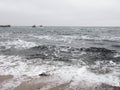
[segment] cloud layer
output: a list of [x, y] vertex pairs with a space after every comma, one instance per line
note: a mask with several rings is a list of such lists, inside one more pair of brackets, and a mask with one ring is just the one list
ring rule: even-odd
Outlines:
[[116, 26], [120, 25], [120, 4], [119, 6], [120, 0], [0, 0], [0, 24], [4, 24], [21, 25], [31, 25], [35, 24], [40, 25], [38, 24], [49, 25], [56, 25], [75, 26], [85, 26], [83, 25], [92, 26], [102, 26], [111, 25]]

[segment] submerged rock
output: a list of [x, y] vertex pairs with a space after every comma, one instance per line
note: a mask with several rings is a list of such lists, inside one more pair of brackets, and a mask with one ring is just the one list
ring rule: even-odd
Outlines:
[[39, 76], [50, 76], [50, 75], [43, 72], [44, 73], [39, 74]]

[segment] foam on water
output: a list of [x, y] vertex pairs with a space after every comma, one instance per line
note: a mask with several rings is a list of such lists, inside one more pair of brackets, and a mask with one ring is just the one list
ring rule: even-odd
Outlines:
[[44, 35], [40, 36], [32, 36], [39, 39], [41, 39], [45, 40], [43, 39], [47, 40], [60, 41], [67, 42], [65, 41], [76, 39], [78, 37], [76, 36], [62, 36], [64, 35], [55, 36]]
[[72, 83], [80, 84], [78, 83], [82, 81], [86, 81], [86, 82], [90, 84], [88, 85], [95, 84], [99, 84], [103, 83], [115, 86], [120, 86], [119, 82], [120, 78], [112, 74], [100, 75], [95, 74], [88, 71], [86, 66], [80, 68], [76, 67], [71, 67], [73, 66], [69, 67], [71, 66], [67, 67], [63, 67], [57, 71], [56, 72], [56, 73], [61, 80], [64, 81], [68, 81], [72, 80], [74, 82]]
[[119, 53], [117, 53], [113, 56], [116, 57], [120, 57], [120, 51]]
[[[20, 83], [22, 80], [23, 82], [24, 77], [22, 76], [31, 77], [37, 76], [41, 73], [46, 72], [51, 73], [49, 74], [55, 76], [56, 80], [60, 80], [62, 82], [71, 81], [72, 79], [73, 83], [73, 84], [77, 84], [82, 81], [85, 81], [91, 85], [91, 84], [95, 84], [95, 83], [99, 84], [103, 83], [115, 86], [120, 86], [119, 83], [120, 79], [117, 75], [116, 73], [101, 74], [97, 74], [90, 72], [87, 68], [89, 67], [87, 66], [83, 66], [79, 67], [75, 66], [63, 66], [65, 65], [58, 67], [60, 66], [55, 65], [51, 65], [47, 64], [39, 65], [29, 64], [26, 62], [22, 62], [23, 58], [22, 58], [18, 56], [2, 56], [1, 54], [0, 59], [0, 74], [3, 75], [14, 75], [15, 78], [19, 78], [19, 79], [16, 79], [20, 81], [15, 83]], [[18, 77], [22, 77], [20, 78]]]
[[[29, 65], [21, 60], [23, 60], [24, 59], [18, 56], [2, 56], [1, 54], [0, 59], [0, 64], [1, 62], [0, 67], [0, 71], [1, 75], [9, 75], [9, 74], [13, 75], [17, 77], [18, 76], [26, 75], [31, 76], [38, 75], [36, 74], [40, 73], [44, 71], [45, 68], [46, 70], [45, 66], [39, 66]], [[41, 68], [43, 69], [40, 69]]]
[[49, 40], [53, 38], [52, 37], [47, 35], [38, 36], [30, 35], [32, 36], [39, 39], [45, 39]]
[[29, 42], [19, 39], [15, 39], [17, 40], [3, 42], [0, 42], [0, 46], [5, 46], [6, 48], [7, 49], [13, 47], [13, 48], [22, 49], [28, 48], [36, 46], [37, 45], [33, 42]]
[[88, 35], [56, 35], [58, 36], [54, 35], [53, 36], [49, 35], [41, 35], [39, 36], [33, 35], [31, 36], [39, 39], [47, 40], [58, 41], [59, 41], [71, 43], [73, 40], [94, 40], [103, 41], [101, 40], [105, 41], [103, 40], [108, 41], [119, 41], [120, 39], [120, 37], [116, 36], [99, 36], [95, 37]]
[[[37, 28], [32, 29], [27, 27], [22, 27], [24, 28], [18, 27], [19, 28], [14, 27], [16, 28], [6, 28], [9, 30], [4, 30], [5, 28], [0, 30], [0, 54], [1, 52], [0, 59], [0, 75], [13, 75], [14, 77], [11, 81], [5, 82], [3, 86], [3, 90], [5, 90], [8, 88], [16, 86], [14, 85], [18, 85], [23, 81], [25, 81], [27, 77], [36, 77], [40, 74], [44, 72], [49, 74], [55, 78], [57, 80], [62, 82], [71, 81], [72, 79], [72, 84], [74, 85], [84, 81], [88, 83], [88, 85], [97, 83], [98, 84], [104, 83], [115, 86], [120, 86], [120, 74], [119, 53], [114, 53], [106, 55], [106, 52], [110, 51], [108, 49], [105, 53], [103, 48], [99, 50], [95, 49], [88, 49], [88, 52], [84, 51], [84, 52], [79, 51], [82, 49], [78, 48], [79, 49], [73, 48], [67, 48], [68, 45], [75, 47], [78, 45], [78, 47], [81, 47], [81, 43], [83, 43], [83, 45], [88, 45], [89, 48], [88, 43], [91, 44], [93, 48], [94, 47], [92, 43], [96, 42], [97, 43], [101, 43], [102, 40], [104, 45], [105, 43], [107, 48], [113, 44], [115, 45], [119, 45], [120, 36], [119, 35], [120, 31], [116, 31], [113, 29], [117, 29], [118, 28], [102, 28], [105, 30], [101, 30], [98, 26], [98, 28], [91, 28], [87, 27], [85, 28], [77, 27], [79, 28], [65, 27], [52, 27], [45, 27], [43, 31]], [[99, 71], [107, 69], [107, 68], [111, 70], [110, 72], [104, 73], [100, 73]], [[47, 45], [53, 45], [56, 47], [38, 46], [41, 45], [46, 45], [47, 42]], [[61, 44], [66, 47], [58, 47], [57, 48], [56, 44], [62, 45]], [[27, 56], [31, 55], [31, 58], [26, 58]], [[8, 49], [11, 50], [10, 52], [6, 50], [4, 49]], [[110, 60], [102, 60], [108, 58]], [[118, 41], [116, 42], [112, 42], [110, 41]], [[16, 49], [11, 49], [9, 48], [14, 48]], [[112, 29], [113, 31], [108, 30]], [[22, 55], [25, 54], [27, 55]], [[22, 56], [17, 56], [20, 55]]]

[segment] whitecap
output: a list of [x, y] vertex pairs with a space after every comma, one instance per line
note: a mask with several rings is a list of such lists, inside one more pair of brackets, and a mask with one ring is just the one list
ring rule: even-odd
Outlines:
[[7, 50], [8, 49], [12, 47], [13, 48], [15, 48], [20, 49], [33, 47], [36, 46], [36, 43], [32, 42], [24, 41], [26, 40], [17, 39], [16, 40], [3, 42], [0, 42], [0, 46], [5, 46]]

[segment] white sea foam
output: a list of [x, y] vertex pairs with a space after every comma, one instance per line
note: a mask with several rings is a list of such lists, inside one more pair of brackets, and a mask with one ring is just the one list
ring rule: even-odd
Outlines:
[[78, 39], [83, 39], [87, 40], [85, 39], [90, 40], [105, 40], [112, 41], [116, 41], [120, 40], [120, 37], [112, 36], [102, 36], [96, 37], [92, 37], [85, 35], [83, 36], [82, 36]]
[[70, 36], [60, 35], [56, 36], [46, 35], [42, 35], [40, 36], [33, 36], [33, 37], [44, 40], [47, 40], [61, 42], [65, 42], [70, 43], [74, 40], [78, 38], [78, 36]]
[[76, 67], [72, 67], [68, 66], [70, 67], [60, 67], [62, 68], [57, 71], [56, 72], [56, 73], [61, 80], [64, 81], [68, 81], [72, 80], [74, 82], [72, 83], [77, 83], [78, 85], [78, 82], [85, 81], [89, 83], [89, 84], [93, 84], [91, 83], [95, 84], [99, 84], [104, 83], [115, 86], [120, 86], [119, 83], [120, 80], [119, 77], [115, 76], [112, 74], [101, 75], [97, 75], [93, 73], [88, 71], [86, 67], [87, 66], [80, 68]]
[[[113, 72], [115, 73], [103, 74], [97, 74], [90, 72], [87, 68], [89, 67], [87, 66], [79, 66], [81, 67], [73, 66], [65, 66], [65, 65], [58, 67], [60, 66], [54, 65], [50, 65], [46, 63], [41, 65], [28, 64], [27, 62], [24, 62], [21, 60], [25, 59], [18, 56], [7, 56], [1, 55], [0, 58], [0, 74], [3, 75], [14, 75], [15, 79], [16, 78], [18, 77], [18, 78], [19, 82], [15, 82], [18, 83], [23, 80], [25, 78], [22, 76], [32, 77], [37, 76], [41, 73], [46, 72], [51, 73], [49, 74], [55, 76], [56, 80], [60, 80], [61, 82], [72, 81], [70, 80], [74, 81], [71, 83], [76, 84], [78, 84], [78, 82], [85, 81], [89, 83], [93, 84], [97, 83], [98, 84], [104, 83], [115, 86], [120, 86], [119, 84], [120, 80], [120, 79], [117, 75], [117, 73]], [[22, 79], [19, 79], [19, 78], [19, 77], [24, 78]]]
[[7, 49], [13, 47], [18, 49], [27, 48], [33, 47], [37, 45], [33, 42], [29, 42], [19, 39], [17, 39], [13, 41], [0, 42], [1, 45], [0, 46], [5, 46]]
[[51, 36], [43, 35], [41, 36], [32, 36], [39, 39], [44, 39], [51, 40], [53, 38]]
[[[43, 66], [39, 66], [29, 65], [27, 63], [20, 61], [24, 59], [18, 56], [3, 56], [5, 55], [2, 56], [1, 54], [0, 59], [0, 74], [3, 75], [1, 74], [5, 75], [12, 74], [10, 75], [19, 76], [26, 75], [30, 76], [37, 75], [35, 74], [40, 73], [44, 71], [44, 69], [47, 69]], [[43, 69], [40, 69], [41, 68]]]
[[39, 39], [48, 40], [54, 41], [63, 42], [72, 43], [72, 41], [77, 40], [100, 40], [98, 41], [105, 40], [112, 41], [116, 41], [120, 40], [120, 37], [112, 36], [101, 36], [97, 37], [86, 35], [80, 35], [82, 36], [74, 35], [60, 35], [56, 36], [52, 35], [54, 36], [49, 35], [45, 35], [35, 36], [33, 35], [31, 36]]
[[116, 57], [120, 57], [120, 51], [119, 53], [117, 53], [113, 56]]

